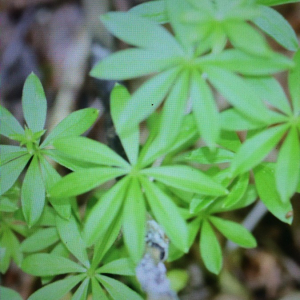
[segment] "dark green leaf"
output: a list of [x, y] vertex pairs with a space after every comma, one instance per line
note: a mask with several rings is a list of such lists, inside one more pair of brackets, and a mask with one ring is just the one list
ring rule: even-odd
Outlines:
[[248, 171], [262, 161], [268, 154], [276, 145], [280, 140], [282, 136], [287, 129], [289, 125], [281, 125], [274, 127], [270, 128], [259, 133], [249, 139], [242, 145], [234, 159], [232, 161], [231, 166], [231, 170], [232, 174], [244, 173], [244, 172]]
[[90, 267], [90, 265], [86, 249], [86, 245], [81, 236], [81, 232], [78, 227], [78, 225], [73, 215], [67, 220], [64, 219], [59, 216], [56, 217], [57, 230], [62, 241], [65, 246], [82, 264], [88, 268]]
[[70, 260], [63, 257], [51, 254], [43, 253], [34, 254], [27, 257], [23, 260], [22, 265], [22, 270], [30, 274], [37, 276], [49, 276], [68, 273], [79, 272], [85, 272], [86, 270], [85, 268]]
[[59, 237], [56, 228], [54, 227], [55, 228], [50, 228], [40, 229], [24, 240], [21, 245], [21, 250], [24, 252], [36, 252], [45, 249], [51, 245], [59, 241]]
[[241, 225], [235, 222], [230, 221], [221, 219], [221, 218], [211, 216], [209, 219], [218, 230], [228, 239], [241, 246], [245, 248], [252, 248], [257, 246], [256, 240], [255, 239], [251, 233], [245, 228]]
[[299, 82], [300, 74], [300, 49], [294, 56], [293, 61], [294, 59], [295, 64], [296, 64], [294, 69], [293, 69], [289, 72], [288, 81], [289, 90], [293, 106], [293, 108], [294, 114], [298, 116], [300, 109], [300, 86]]
[[97, 168], [93, 168], [80, 170], [72, 173], [64, 177], [51, 188], [49, 193], [51, 197], [58, 198], [69, 197], [79, 195], [91, 190], [102, 184], [107, 181], [111, 180], [119, 176], [126, 174], [126, 172], [122, 169], [116, 168], [101, 167]]
[[55, 148], [72, 158], [73, 156], [76, 160], [80, 160], [97, 164], [104, 165], [112, 166], [116, 166], [127, 169], [129, 168], [129, 164], [121, 157], [112, 150], [106, 145], [94, 140], [84, 137], [79, 136], [77, 137], [70, 137], [62, 139], [58, 139], [53, 142]]
[[290, 198], [296, 191], [297, 185], [299, 180], [300, 166], [300, 153], [299, 138], [297, 130], [295, 127], [291, 127], [291, 128], [279, 152], [275, 175], [276, 179], [276, 185], [278, 189], [279, 194], [284, 202], [288, 202]]
[[[32, 156], [28, 153], [20, 157], [9, 162], [4, 165], [1, 164], [0, 194], [3, 194], [11, 188], [18, 178], [20, 174], [24, 168], [31, 157]], [[5, 176], [2, 175], [5, 174]]]
[[99, 112], [96, 108], [87, 108], [86, 109], [82, 109], [74, 112], [60, 122], [51, 132], [46, 138], [40, 147], [44, 147], [52, 143], [56, 139], [65, 137], [76, 136], [80, 135], [90, 128], [91, 126], [96, 120], [98, 116]]
[[0, 134], [6, 136], [6, 137], [10, 137], [10, 135], [17, 134], [24, 134], [24, 130], [16, 119], [7, 109], [0, 105], [0, 115], [1, 119]]
[[211, 226], [208, 221], [204, 220], [202, 226], [200, 236], [200, 250], [201, 256], [205, 265], [209, 271], [215, 274], [219, 273], [222, 267], [222, 254], [220, 245], [216, 236]]
[[120, 258], [122, 259], [115, 260], [106, 264], [95, 271], [97, 272], [95, 273], [110, 274], [115, 274], [129, 276], [135, 276], [135, 270], [134, 265], [131, 259], [127, 258]]
[[[148, 202], [155, 217], [159, 223], [165, 231], [167, 235], [177, 248], [185, 252], [189, 251], [188, 250], [188, 234], [187, 227], [185, 222], [181, 216], [177, 207], [172, 200], [172, 199], [153, 183], [148, 180], [148, 179], [141, 177], [141, 182], [146, 194]], [[176, 228], [176, 231], [173, 230]]]
[[281, 45], [287, 49], [291, 51], [296, 51], [298, 48], [298, 40], [296, 35], [293, 29], [289, 23], [284, 19], [282, 15], [275, 10], [266, 6], [260, 4], [260, 9], [261, 15], [258, 17], [252, 20], [257, 26], [274, 39]]
[[277, 191], [274, 187], [276, 186], [275, 177], [275, 163], [263, 163], [258, 166], [253, 170], [254, 172], [256, 186], [259, 196], [270, 212], [279, 219], [283, 222], [291, 224], [293, 219], [289, 212], [294, 212], [290, 201], [283, 203]]
[[86, 242], [89, 247], [96, 242], [101, 235], [103, 235], [113, 222], [114, 222], [123, 202], [124, 193], [126, 192], [128, 184], [128, 178], [124, 178], [112, 187], [109, 191], [105, 193], [103, 197], [99, 199], [99, 200], [90, 213], [86, 221], [84, 229], [84, 237]]
[[82, 275], [73, 276], [66, 278], [62, 280], [59, 280], [44, 287], [40, 289], [33, 294], [27, 299], [29, 300], [55, 300], [62, 299], [67, 293], [69, 291], [74, 287], [82, 280], [86, 277], [86, 274], [80, 274]]
[[202, 194], [213, 195], [217, 196], [224, 195], [227, 193], [226, 189], [221, 185], [203, 173], [199, 170], [188, 166], [178, 165], [174, 165], [172, 166], [154, 167], [142, 170], [142, 173], [148, 176], [152, 176], [157, 180], [165, 184], [191, 192]]
[[105, 288], [114, 300], [122, 300], [126, 299], [135, 300], [142, 300], [143, 298], [135, 292], [122, 283], [114, 279], [101, 275], [97, 275], [97, 279], [102, 283]]
[[38, 220], [43, 212], [45, 201], [45, 188], [41, 172], [39, 166], [38, 157], [34, 156], [31, 162], [24, 179], [21, 192], [21, 196], [22, 208], [25, 219], [28, 225], [31, 226], [35, 224]]
[[25, 119], [28, 126], [33, 132], [37, 132], [43, 129], [45, 124], [47, 111], [47, 103], [43, 87], [38, 77], [32, 72], [27, 78], [24, 85], [22, 99], [22, 106]]
[[134, 262], [138, 263], [141, 259], [145, 249], [146, 222], [146, 214], [145, 201], [141, 189], [140, 185], [137, 179], [133, 177], [130, 182], [124, 205], [123, 212], [123, 234], [125, 243], [129, 253]]

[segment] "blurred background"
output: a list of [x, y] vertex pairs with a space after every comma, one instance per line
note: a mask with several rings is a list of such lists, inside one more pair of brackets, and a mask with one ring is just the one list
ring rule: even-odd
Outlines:
[[[32, 71], [39, 76], [44, 86], [48, 103], [48, 116], [46, 128], [50, 131], [53, 127], [74, 110], [87, 107], [97, 107], [100, 111], [100, 117], [89, 134], [91, 138], [110, 144], [109, 135], [111, 124], [109, 116], [109, 92], [115, 82], [95, 80], [88, 75], [93, 65], [111, 52], [128, 47], [124, 43], [113, 38], [100, 23], [98, 16], [111, 10], [126, 11], [136, 5], [146, 1], [136, 0], [0, 0], [0, 94], [1, 104], [10, 110], [19, 121], [23, 123], [21, 103], [22, 89], [25, 79]], [[220, 239], [224, 247], [224, 267], [221, 275], [217, 277], [208, 273], [202, 265], [197, 244], [192, 247], [190, 253], [182, 259], [167, 265], [169, 270], [182, 270], [176, 275], [183, 283], [179, 299], [188, 300], [264, 300], [300, 300], [300, 209], [299, 196], [293, 198], [294, 220], [292, 226], [282, 223], [270, 214], [264, 214], [254, 228], [253, 232], [258, 241], [258, 247], [252, 250], [234, 249], [227, 245], [225, 240]], [[39, 284], [35, 278], [23, 272], [13, 263], [2, 279], [2, 285], [16, 289], [26, 300]], [[281, 5], [276, 8], [289, 22], [300, 38], [300, 3]], [[229, 219], [242, 222], [253, 209], [252, 207], [226, 214]], [[292, 55], [270, 40], [272, 48], [287, 55]], [[278, 74], [278, 78], [286, 90], [286, 73]], [[132, 91], [139, 81], [125, 82]]]

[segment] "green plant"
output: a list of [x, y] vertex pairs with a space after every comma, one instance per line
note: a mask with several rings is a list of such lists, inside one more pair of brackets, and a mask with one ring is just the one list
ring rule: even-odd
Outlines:
[[[117, 280], [102, 274], [135, 276], [134, 270], [147, 250], [145, 244], [147, 214], [161, 225], [170, 240], [169, 262], [188, 252], [200, 232], [199, 248], [204, 264], [210, 272], [218, 274], [222, 267], [222, 251], [214, 227], [228, 239], [245, 248], [256, 247], [256, 241], [250, 232], [240, 224], [222, 218], [222, 212], [230, 211], [250, 205], [259, 197], [273, 215], [282, 221], [292, 224], [290, 199], [299, 188], [300, 147], [299, 140], [300, 118], [300, 53], [295, 33], [283, 17], [268, 6], [297, 1], [221, 0], [157, 0], [137, 6], [128, 12], [113, 12], [102, 16], [101, 20], [115, 36], [135, 47], [112, 54], [95, 66], [91, 72], [92, 76], [102, 79], [124, 80], [155, 73], [131, 95], [124, 86], [117, 84], [111, 92], [111, 113], [115, 128], [126, 154], [127, 160], [102, 143], [81, 136], [95, 121], [98, 114], [95, 109], [84, 109], [73, 113], [63, 121], [43, 140], [47, 104], [41, 84], [34, 74], [29, 75], [25, 83], [22, 100], [24, 115], [27, 125], [24, 129], [4, 107], [0, 106], [1, 120], [0, 134], [20, 143], [20, 146], [1, 145], [1, 191], [0, 206], [1, 220], [0, 237], [1, 273], [6, 272], [11, 258], [27, 273], [42, 277], [42, 283], [48, 283], [58, 274], [69, 274], [66, 278], [50, 283], [33, 294], [29, 299], [59, 299], [69, 292], [73, 292], [72, 299], [86, 299], [91, 294], [94, 299], [141, 299], [140, 289], [132, 277], [125, 282], [138, 291], [133, 291]], [[82, 219], [75, 197], [114, 179], [115, 183], [109, 190], [92, 193]], [[297, 51], [292, 60], [273, 51], [257, 27], [267, 34], [288, 50]], [[289, 69], [288, 82], [291, 104], [273, 74]], [[62, 178], [49, 162], [49, 158], [74, 171]], [[219, 113], [215, 97], [217, 91], [233, 106]], [[139, 123], [145, 120], [149, 134], [145, 143], [141, 145]], [[263, 162], [277, 144], [281, 144], [276, 162]], [[25, 168], [26, 172], [21, 189], [14, 184]], [[125, 247], [115, 243], [121, 229]], [[238, 135], [241, 130], [247, 132], [247, 139], [241, 141]], [[14, 231], [24, 236], [24, 240], [20, 246]], [[173, 34], [163, 27], [162, 23], [170, 23]], [[200, 138], [207, 146], [194, 146]], [[18, 206], [19, 190], [21, 195], [21, 207]], [[40, 243], [41, 236], [47, 237], [46, 242]], [[255, 180], [250, 180], [251, 171]]]

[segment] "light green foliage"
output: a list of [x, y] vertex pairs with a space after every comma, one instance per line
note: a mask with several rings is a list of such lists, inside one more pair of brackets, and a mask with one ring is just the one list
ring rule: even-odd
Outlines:
[[[243, 208], [251, 204], [259, 198], [273, 215], [283, 222], [291, 224], [293, 210], [290, 199], [300, 188], [300, 144], [299, 140], [300, 120], [300, 49], [294, 31], [284, 18], [270, 6], [296, 1], [258, 0], [156, 0], [138, 5], [128, 12], [111, 12], [100, 17], [110, 33], [133, 47], [112, 54], [101, 61], [90, 71], [93, 77], [108, 80], [125, 80], [148, 75], [142, 85], [131, 94], [123, 85], [117, 83], [111, 92], [111, 113], [116, 132], [125, 151], [125, 158], [102, 143], [80, 136], [93, 125], [98, 115], [97, 109], [88, 108], [73, 112], [48, 133], [44, 127], [46, 121], [47, 103], [41, 83], [33, 73], [29, 75], [24, 85], [22, 105], [26, 123], [24, 129], [8, 110], [0, 106], [1, 125], [0, 134], [19, 143], [19, 146], [0, 145], [1, 170], [0, 193], [0, 271], [5, 274], [12, 258], [26, 273], [41, 277], [44, 286], [30, 296], [29, 300], [57, 300], [72, 292], [72, 300], [101, 299], [106, 300], [143, 299], [135, 282], [122, 277], [122, 282], [115, 279], [115, 275], [134, 276], [136, 267], [145, 253], [146, 222], [148, 218], [156, 219], [170, 241], [169, 262], [179, 258], [197, 242], [203, 263], [210, 272], [218, 275], [223, 265], [222, 246], [225, 238], [245, 248], [256, 247], [256, 241], [252, 234], [237, 222], [225, 219], [223, 213]], [[296, 52], [292, 59], [274, 51], [268, 44], [264, 33], [288, 50]], [[288, 95], [273, 74], [288, 70]], [[187, 281], [186, 273], [173, 274], [176, 290], [183, 289]], [[63, 177], [54, 169], [49, 160], [53, 160], [73, 171]], [[76, 196], [90, 192], [85, 209], [78, 208]], [[218, 100], [220, 95], [232, 106], [219, 113]], [[140, 141], [140, 124], [144, 120], [148, 136]], [[12, 299], [20, 300], [14, 292], [1, 287], [0, 291]], [[278, 153], [273, 163], [264, 161], [276, 148]], [[24, 179], [19, 188], [17, 180], [23, 171]], [[108, 181], [111, 187], [106, 191], [100, 186]], [[20, 244], [17, 234], [25, 238]], [[135, 287], [135, 291], [126, 285], [131, 283]], [[59, 274], [61, 279], [52, 281]]]

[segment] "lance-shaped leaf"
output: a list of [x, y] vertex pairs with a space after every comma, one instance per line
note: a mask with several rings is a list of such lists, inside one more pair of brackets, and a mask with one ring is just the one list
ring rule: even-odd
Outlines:
[[122, 259], [115, 260], [104, 265], [96, 270], [96, 273], [111, 274], [115, 274], [127, 276], [134, 276], [135, 274], [135, 268], [133, 263], [131, 259], [127, 258], [120, 258]]
[[276, 145], [280, 140], [282, 136], [287, 129], [289, 125], [285, 124], [270, 128], [259, 133], [247, 140], [241, 147], [232, 161], [231, 166], [231, 170], [232, 174], [244, 173], [244, 172], [248, 171], [262, 161]]
[[257, 0], [255, 1], [258, 5], [259, 4], [270, 6], [281, 5], [281, 4], [294, 3], [299, 1], [297, 0]]
[[26, 272], [33, 275], [38, 276], [49, 276], [77, 272], [85, 272], [86, 270], [85, 268], [70, 260], [66, 258], [59, 256], [51, 254], [43, 253], [37, 253], [39, 254], [34, 254], [27, 257], [23, 260], [22, 265], [22, 269]]
[[[179, 212], [179, 210], [170, 197], [154, 184], [147, 179], [141, 176], [141, 182], [146, 194], [148, 202], [155, 217], [159, 223], [165, 231], [167, 235], [177, 248], [185, 252], [189, 251], [188, 250], [188, 232], [186, 224]], [[176, 231], [173, 229], [176, 228]]]
[[2, 166], [10, 161], [22, 156], [28, 153], [28, 150], [25, 148], [17, 146], [7, 145], [0, 145], [0, 158], [1, 166]]
[[139, 183], [137, 178], [132, 178], [130, 182], [130, 186], [128, 187], [128, 191], [126, 195], [123, 212], [123, 230], [124, 240], [127, 248], [132, 259], [137, 263], [141, 260], [143, 254], [145, 249], [146, 222], [146, 214], [145, 201], [143, 197]]
[[1, 163], [1, 167], [0, 188], [0, 194], [3, 194], [12, 187], [29, 160], [31, 156], [29, 153], [28, 153], [7, 163], [3, 165]]
[[156, 138], [152, 141], [150, 146], [147, 151], [143, 156], [142, 163], [152, 161], [162, 153], [170, 149], [170, 147], [174, 142], [178, 136], [179, 133], [182, 126], [182, 122], [184, 117], [184, 113], [186, 105], [186, 101], [188, 96], [189, 80], [189, 75], [186, 71], [181, 74], [175, 83], [173, 88], [170, 92], [164, 104], [159, 123], [159, 129]]
[[116, 84], [112, 91], [110, 96], [111, 100], [110, 106], [112, 119], [123, 146], [127, 156], [131, 164], [135, 165], [137, 161], [138, 157], [139, 149], [139, 129], [138, 125], [134, 126], [130, 132], [123, 134], [122, 129], [119, 124], [119, 119], [123, 109], [127, 104], [131, 96], [127, 89], [122, 85]]
[[204, 220], [201, 228], [200, 239], [200, 251], [202, 259], [205, 265], [209, 271], [215, 274], [219, 273], [222, 267], [222, 253], [220, 245], [214, 231], [208, 221]]
[[158, 25], [151, 21], [139, 16], [134, 14], [130, 14], [123, 12], [111, 12], [101, 16], [101, 20], [109, 31], [115, 35], [115, 36], [129, 44], [143, 48], [158, 50], [161, 52], [167, 52], [170, 56], [175, 55], [179, 55], [183, 52], [180, 46], [171, 34], [162, 26]]
[[[128, 132], [151, 114], [159, 105], [163, 100], [172, 86], [180, 70], [179, 66], [168, 70], [167, 70], [159, 74], [148, 80], [135, 92], [127, 103], [119, 117], [119, 124], [121, 132]], [[135, 110], [139, 114], [132, 114]]]
[[245, 228], [241, 225], [235, 222], [230, 221], [221, 219], [222, 218], [214, 217], [210, 217], [209, 219], [218, 230], [228, 239], [241, 246], [245, 248], [251, 248], [256, 247], [257, 244], [255, 239], [251, 233]]
[[61, 239], [61, 240], [66, 247], [82, 264], [88, 268], [90, 267], [89, 259], [88, 258], [86, 249], [86, 245], [81, 236], [81, 233], [78, 227], [78, 225], [73, 215], [67, 221], [59, 216], [56, 216], [56, 220], [57, 230]]
[[218, 111], [211, 89], [199, 73], [195, 71], [192, 76], [192, 84], [190, 96], [192, 100], [193, 112], [200, 135], [208, 145], [210, 147], [214, 147], [217, 140], [219, 136], [220, 131], [219, 116]]
[[92, 288], [92, 294], [93, 300], [109, 300], [106, 294], [103, 290], [96, 278], [91, 278]]
[[17, 134], [24, 134], [24, 130], [16, 119], [7, 109], [0, 105], [0, 115], [1, 121], [0, 130], [0, 134], [6, 136], [6, 137], [10, 137], [10, 135]]
[[44, 127], [46, 119], [47, 107], [47, 103], [43, 87], [39, 79], [35, 74], [31, 73], [27, 78], [24, 85], [23, 89], [22, 102], [22, 106], [25, 119], [28, 126], [34, 132], [41, 131]]
[[84, 278], [85, 278], [86, 274], [79, 274], [81, 275], [73, 276], [69, 277], [62, 280], [55, 281], [55, 282], [48, 285], [40, 289], [33, 294], [27, 299], [30, 300], [55, 300], [60, 299], [63, 297]]
[[253, 170], [254, 172], [255, 182], [258, 194], [262, 201], [271, 213], [283, 222], [291, 224], [293, 219], [290, 214], [293, 210], [291, 203], [288, 201], [284, 203], [281, 199], [275, 187], [276, 186], [275, 177], [275, 163], [263, 163], [258, 166]]
[[[90, 73], [92, 77], [114, 80], [124, 80], [143, 76], [149, 74], [160, 72], [177, 64], [180, 58], [171, 56], [169, 53], [146, 49], [131, 48], [125, 50], [119, 51], [110, 55], [102, 60], [94, 67]], [[130, 68], [120, 68], [125, 61], [130, 65]]]
[[300, 110], [300, 85], [299, 81], [300, 75], [300, 49], [295, 55], [293, 59], [295, 63], [295, 68], [293, 69], [289, 72], [288, 81], [289, 90], [293, 106], [293, 110], [295, 115], [298, 115]]
[[90, 278], [86, 278], [81, 284], [73, 295], [72, 298], [72, 300], [83, 300], [87, 299], [87, 295], [89, 286]]
[[133, 8], [128, 11], [135, 14], [136, 14], [142, 17], [147, 18], [151, 20], [161, 24], [169, 22], [168, 21], [168, 16], [165, 8], [165, 4], [164, 0], [158, 0], [154, 1], [142, 3], [133, 7]]
[[41, 145], [42, 148], [52, 143], [56, 139], [72, 136], [76, 136], [80, 135], [90, 128], [91, 126], [96, 120], [98, 116], [99, 112], [97, 109], [91, 108], [85, 108], [87, 109], [82, 109], [74, 112], [64, 119], [54, 128]]
[[293, 29], [289, 23], [284, 19], [282, 15], [275, 10], [263, 5], [259, 5], [260, 9], [261, 15], [252, 20], [257, 26], [274, 39], [281, 45], [287, 49], [291, 51], [296, 51], [298, 48], [298, 40], [296, 35]]
[[123, 202], [124, 192], [125, 194], [128, 184], [128, 178], [124, 178], [116, 184], [102, 197], [101, 197], [88, 216], [85, 225], [83, 234], [88, 246], [90, 246], [96, 242], [100, 236], [102, 236], [110, 226], [115, 219], [118, 214], [120, 209]]
[[112, 278], [110, 278], [106, 276], [100, 275], [96, 275], [96, 277], [101, 283], [105, 288], [114, 300], [130, 299], [133, 300], [142, 300], [143, 298], [135, 292], [122, 283]]
[[43, 211], [44, 206], [45, 202], [45, 188], [39, 166], [38, 157], [34, 156], [31, 162], [24, 179], [21, 192], [21, 196], [22, 208], [25, 219], [29, 226], [31, 226], [38, 221]]
[[55, 140], [53, 144], [55, 148], [67, 155], [81, 161], [89, 162], [102, 165], [117, 166], [123, 168], [128, 169], [129, 165], [126, 161], [107, 146], [97, 141], [84, 137], [69, 137], [67, 138]]
[[283, 201], [285, 202], [289, 201], [290, 197], [296, 192], [297, 185], [299, 180], [300, 166], [300, 154], [299, 137], [296, 127], [292, 126], [279, 152], [275, 175], [276, 179], [276, 184], [279, 193]]
[[172, 166], [166, 166], [154, 168], [155, 167], [142, 170], [141, 173], [145, 174], [145, 175], [154, 177], [157, 180], [167, 185], [191, 192], [208, 195], [217, 196], [226, 195], [227, 191], [223, 186], [212, 179], [197, 169], [188, 166], [178, 165], [174, 165]]
[[248, 119], [264, 123], [268, 122], [269, 114], [267, 109], [252, 88], [247, 84], [245, 80], [234, 74], [223, 69], [218, 68], [214, 67], [205, 67], [205, 71], [207, 72], [209, 79], [212, 83], [217, 89], [226, 99], [229, 102], [237, 109], [247, 116]]
[[[272, 73], [278, 72], [293, 66], [293, 62], [288, 58], [280, 54], [274, 53], [271, 54], [266, 57], [252, 55], [236, 49], [229, 49], [216, 54], [215, 53], [207, 55], [200, 57], [195, 60], [195, 64], [199, 66], [212, 66], [219, 67], [246, 75], [250, 75], [258, 76], [256, 75], [268, 76]], [[260, 80], [261, 78], [257, 79]]]
[[51, 228], [47, 228], [41, 229], [37, 231], [23, 241], [21, 245], [21, 250], [24, 252], [36, 252], [42, 250], [59, 241], [59, 236], [55, 227], [49, 227]]
[[100, 167], [96, 168], [84, 169], [71, 173], [64, 177], [51, 188], [49, 193], [50, 197], [57, 198], [69, 197], [79, 195], [91, 190], [107, 181], [123, 175], [127, 173], [122, 169], [116, 168]]

